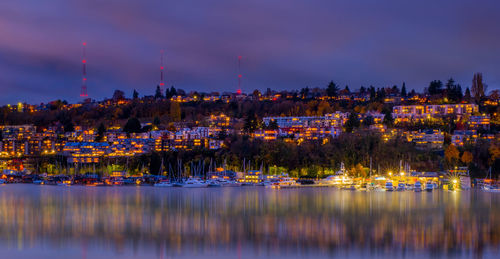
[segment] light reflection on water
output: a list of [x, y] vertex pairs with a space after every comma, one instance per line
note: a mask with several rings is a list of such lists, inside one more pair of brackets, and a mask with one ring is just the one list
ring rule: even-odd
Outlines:
[[274, 257], [329, 257], [333, 255], [356, 257], [370, 256], [401, 255], [409, 257], [428, 256], [484, 256], [488, 257], [500, 253], [500, 195], [473, 191], [455, 193], [451, 192], [415, 193], [356, 192], [342, 191], [331, 188], [309, 188], [286, 190], [274, 190], [261, 187], [193, 189], [140, 187], [69, 187], [22, 185], [0, 185], [0, 242], [4, 255], [29, 258], [31, 253], [43, 257], [66, 258], [70, 255], [82, 258], [132, 258], [149, 257], [160, 258], [205, 256], [233, 258]]

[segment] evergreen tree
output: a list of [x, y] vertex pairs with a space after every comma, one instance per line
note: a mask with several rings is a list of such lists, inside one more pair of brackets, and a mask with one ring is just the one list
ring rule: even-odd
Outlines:
[[139, 95], [139, 94], [134, 88], [133, 95], [133, 99], [138, 99]]
[[370, 96], [370, 100], [373, 100], [371, 101], [375, 100], [376, 96], [376, 91], [374, 86], [370, 86], [369, 88]]
[[330, 97], [336, 97], [338, 94], [338, 90], [339, 90], [336, 84], [332, 81], [328, 84], [327, 89], [327, 95]]
[[142, 128], [141, 125], [140, 121], [137, 118], [133, 117], [131, 118], [130, 118], [124, 126], [123, 129], [124, 132], [129, 133], [140, 133]]
[[439, 80], [433, 80], [435, 81], [431, 81], [428, 88], [427, 89], [427, 93], [430, 95], [435, 95], [442, 94], [442, 87], [443, 85], [441, 81]]
[[358, 118], [358, 114], [354, 112], [351, 112], [349, 116], [347, 121], [346, 122], [344, 126], [345, 130], [347, 133], [351, 133], [354, 129], [359, 127], [360, 126], [360, 122]]
[[401, 96], [403, 97], [407, 97], [407, 93], [406, 89], [405, 82], [403, 82], [401, 90]]
[[392, 127], [394, 123], [394, 120], [392, 116], [392, 112], [388, 109], [384, 112], [384, 116], [383, 123], [384, 124], [389, 127]]
[[468, 102], [472, 101], [471, 100], [471, 93], [468, 87], [467, 87], [465, 91], [464, 97], [463, 99]]
[[99, 142], [103, 140], [104, 134], [106, 130], [106, 128], [103, 123], [100, 123], [97, 129], [97, 135], [95, 139], [96, 142]]
[[158, 84], [155, 92], [155, 98], [158, 99], [162, 99], [163, 97], [163, 95], [161, 89], [159, 85]]

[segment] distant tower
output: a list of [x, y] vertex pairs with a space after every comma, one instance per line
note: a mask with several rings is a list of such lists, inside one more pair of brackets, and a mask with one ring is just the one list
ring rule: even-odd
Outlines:
[[86, 68], [86, 62], [87, 64], [86, 57], [86, 42], [83, 42], [83, 49], [82, 68], [82, 83], [80, 97], [84, 97], [84, 98], [88, 97], [87, 91], [87, 87]]
[[237, 93], [238, 95], [242, 93], [241, 88], [241, 82], [242, 78], [241, 69], [241, 62], [242, 56], [238, 56], [238, 88]]
[[165, 90], [163, 89], [165, 84], [164, 81], [164, 50], [161, 50], [161, 58], [160, 62], [161, 60], [160, 73], [160, 88], [163, 90], [161, 91]]

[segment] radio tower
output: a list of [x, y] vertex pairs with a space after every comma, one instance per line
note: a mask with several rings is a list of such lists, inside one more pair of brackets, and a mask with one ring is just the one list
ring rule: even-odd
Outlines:
[[160, 75], [160, 87], [162, 91], [165, 90], [163, 89], [165, 84], [164, 81], [164, 50], [161, 50], [161, 58]]
[[88, 97], [87, 91], [87, 87], [86, 68], [86, 44], [87, 46], [86, 42], [83, 42], [83, 49], [82, 68], [82, 83], [80, 97]]
[[238, 56], [238, 87], [237, 94], [240, 95], [242, 91], [241, 90], [241, 81], [242, 77], [241, 70], [241, 62], [242, 56]]

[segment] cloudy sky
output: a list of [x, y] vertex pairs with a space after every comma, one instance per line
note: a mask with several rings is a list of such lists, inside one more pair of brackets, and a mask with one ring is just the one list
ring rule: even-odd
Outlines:
[[432, 80], [453, 77], [464, 87], [470, 86], [473, 72], [482, 72], [490, 90], [500, 87], [500, 1], [496, 0], [426, 0], [412, 1], [390, 0], [254, 0], [248, 1], [222, 0], [1, 0], [0, 8], [0, 104], [22, 102], [37, 103], [58, 99], [76, 102], [80, 91], [82, 42], [87, 42], [88, 77], [88, 92], [90, 97], [98, 99], [111, 96], [115, 89], [122, 89], [129, 97], [134, 88], [142, 95], [151, 95], [159, 82], [160, 50], [165, 49], [166, 69], [165, 78], [166, 84], [187, 90], [212, 91], [235, 91], [237, 87], [237, 56], [242, 55], [243, 90], [248, 92], [254, 89], [298, 89], [306, 86], [323, 87], [331, 80], [354, 89], [371, 85], [378, 87], [400, 84], [405, 81], [408, 88], [421, 90]]

